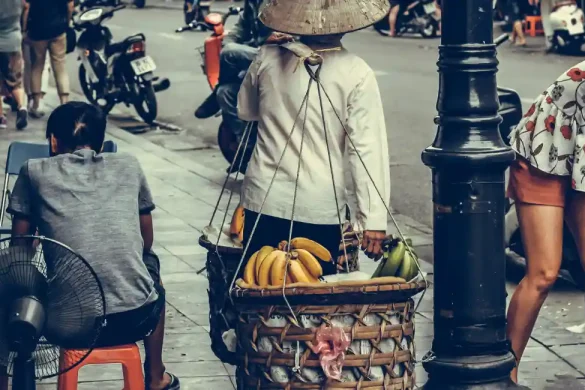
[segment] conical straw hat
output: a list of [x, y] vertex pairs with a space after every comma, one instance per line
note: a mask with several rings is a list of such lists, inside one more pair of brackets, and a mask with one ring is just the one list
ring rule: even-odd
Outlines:
[[259, 15], [260, 21], [268, 27], [273, 30], [294, 35], [310, 36], [340, 34], [355, 31], [372, 25], [387, 16], [389, 9], [389, 0], [266, 0], [262, 6]]

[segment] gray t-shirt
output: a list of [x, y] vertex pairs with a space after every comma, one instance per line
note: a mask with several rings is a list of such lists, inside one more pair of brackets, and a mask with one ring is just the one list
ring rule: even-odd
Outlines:
[[144, 174], [137, 159], [130, 155], [119, 153], [109, 153], [97, 154], [88, 148], [71, 153], [48, 158], [30, 160], [22, 167], [11, 196], [8, 208], [9, 213], [27, 218], [38, 228], [40, 234], [65, 244], [84, 257], [96, 273], [102, 285], [105, 294], [107, 314], [129, 311], [153, 302], [159, 297], [143, 260], [143, 241], [140, 229], [139, 214], [150, 213], [154, 208], [152, 197]]
[[22, 38], [20, 21], [22, 12], [22, 0], [0, 0], [0, 53], [10, 53], [20, 51]]

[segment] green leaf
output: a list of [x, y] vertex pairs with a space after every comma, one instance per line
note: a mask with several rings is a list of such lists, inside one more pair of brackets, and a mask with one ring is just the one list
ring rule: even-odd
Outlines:
[[576, 101], [570, 101], [566, 103], [563, 107], [564, 110], [569, 109], [575, 106], [576, 105]]
[[537, 156], [542, 150], [543, 148], [543, 144], [540, 144], [540, 145], [536, 147], [537, 148], [533, 150], [532, 153], [533, 156]]
[[566, 159], [570, 157], [572, 155], [570, 154], [564, 154], [566, 155], [562, 155], [558, 156], [558, 160], [560, 160], [561, 161]]

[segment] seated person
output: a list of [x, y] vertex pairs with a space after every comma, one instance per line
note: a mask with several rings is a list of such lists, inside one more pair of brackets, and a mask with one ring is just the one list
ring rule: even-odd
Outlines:
[[162, 359], [164, 331], [165, 293], [160, 280], [160, 265], [158, 257], [152, 252], [153, 234], [152, 212], [155, 207], [145, 176], [136, 158], [127, 154], [101, 153], [106, 132], [106, 119], [99, 109], [83, 102], [70, 102], [57, 107], [48, 119], [46, 135], [50, 145], [51, 158], [29, 160], [22, 168], [11, 195], [7, 211], [12, 215], [12, 232], [13, 236], [38, 233], [67, 245], [86, 259], [97, 275], [103, 287], [106, 303], [106, 322], [96, 346], [113, 346], [131, 343], [143, 339], [146, 353], [145, 370], [147, 390], [176, 390], [180, 389], [179, 378], [166, 372]]

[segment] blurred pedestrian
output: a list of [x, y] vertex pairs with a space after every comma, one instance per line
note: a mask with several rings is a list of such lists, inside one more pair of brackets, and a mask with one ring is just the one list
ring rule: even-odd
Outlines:
[[[10, 95], [14, 100], [17, 111], [16, 127], [20, 130], [27, 126], [27, 119], [28, 115], [26, 107], [26, 99], [22, 83], [22, 79], [23, 65], [21, 47], [22, 36], [20, 25], [20, 19], [23, 8], [22, 0], [0, 0], [0, 84], [1, 82], [6, 95]], [[4, 114], [2, 104], [0, 104], [0, 128], [3, 129], [7, 127], [7, 119]]]
[[396, 29], [397, 21], [401, 12], [408, 6], [409, 0], [390, 0], [390, 7], [391, 7], [388, 18], [389, 18], [389, 31], [388, 35], [391, 37], [396, 37]]
[[[28, 97], [28, 108], [31, 109], [34, 102], [34, 99], [32, 89], [32, 65], [34, 61], [34, 53], [29, 41], [24, 39], [22, 48], [24, 67], [23, 83], [25, 92]], [[46, 57], [44, 67], [42, 74], [41, 87], [41, 102], [48, 89], [49, 85], [49, 77], [51, 72], [50, 61], [48, 57]]]
[[501, 0], [503, 4], [502, 5], [506, 17], [511, 24], [512, 22], [512, 33], [510, 37], [511, 42], [517, 46], [526, 46], [526, 40], [523, 29], [523, 25], [524, 15], [522, 11], [522, 7], [520, 5], [520, 0]]
[[33, 102], [30, 112], [32, 117], [39, 118], [45, 115], [40, 106], [42, 97], [42, 79], [47, 51], [49, 55], [61, 104], [68, 102], [70, 89], [67, 71], [65, 66], [67, 41], [66, 32], [72, 17], [74, 6], [73, 0], [26, 0], [23, 18], [23, 30], [26, 34], [25, 38], [30, 42], [34, 56], [31, 74], [31, 88], [33, 96]]
[[440, 0], [435, 0], [436, 9], [435, 14], [435, 18], [437, 19], [438, 23], [438, 36], [441, 36], [442, 34], [442, 21], [441, 23], [442, 16], [441, 5]]

